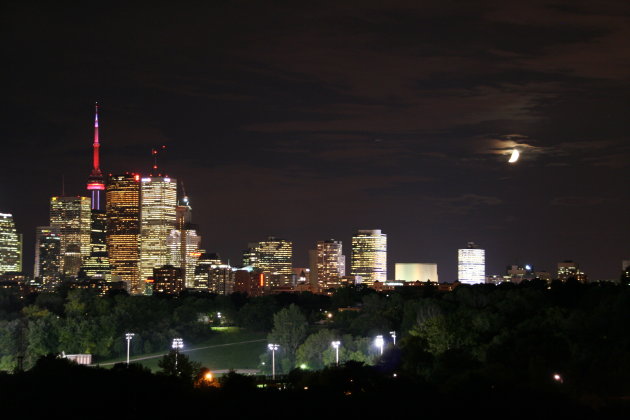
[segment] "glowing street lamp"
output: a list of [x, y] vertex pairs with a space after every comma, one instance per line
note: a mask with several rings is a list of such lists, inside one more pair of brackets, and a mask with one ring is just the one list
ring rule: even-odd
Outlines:
[[334, 341], [330, 344], [335, 348], [336, 356], [336, 364], [339, 365], [339, 351], [340, 341]]
[[380, 348], [380, 354], [383, 355], [384, 339], [382, 335], [377, 335], [374, 343], [376, 346]]
[[268, 349], [272, 351], [272, 379], [275, 379], [275, 351], [278, 350], [279, 346], [280, 345], [276, 344], [269, 343], [268, 345]]
[[175, 369], [177, 372], [178, 362], [178, 358], [179, 350], [183, 348], [183, 339], [181, 338], [175, 338], [172, 343], [172, 347], [175, 351]]
[[556, 372], [553, 376], [554, 381], [555, 381], [562, 384], [563, 383], [563, 379], [561, 375], [557, 373]]
[[126, 332], [125, 337], [127, 341], [127, 365], [129, 365], [130, 361], [130, 343], [135, 334], [133, 333], [127, 333]]
[[395, 347], [396, 343], [396, 332], [394, 331], [390, 331], [390, 334], [393, 340], [393, 344]]

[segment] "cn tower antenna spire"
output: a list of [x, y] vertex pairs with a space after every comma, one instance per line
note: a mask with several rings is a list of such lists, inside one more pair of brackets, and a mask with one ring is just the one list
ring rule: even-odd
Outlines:
[[100, 147], [99, 139], [98, 116], [98, 101], [95, 104], [95, 112], [94, 131], [93, 154], [93, 175], [97, 174], [101, 175], [100, 166], [100, 155], [99, 151]]

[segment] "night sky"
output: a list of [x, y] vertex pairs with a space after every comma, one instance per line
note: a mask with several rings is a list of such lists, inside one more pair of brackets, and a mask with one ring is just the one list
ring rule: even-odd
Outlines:
[[[66, 194], [83, 195], [90, 170], [94, 101], [100, 102], [101, 167], [105, 173], [149, 172], [152, 146], [168, 145], [161, 162], [168, 174], [184, 182], [206, 249], [240, 264], [240, 251], [249, 243], [274, 234], [294, 241], [294, 266], [305, 266], [317, 239], [342, 239], [349, 266], [350, 238], [357, 229], [382, 229], [388, 236], [389, 279], [395, 262], [437, 262], [441, 282], [456, 280], [457, 249], [472, 240], [486, 250], [487, 274], [503, 274], [506, 265], [531, 263], [536, 269], [555, 272], [557, 261], [574, 259], [592, 279], [618, 279], [622, 259], [630, 259], [630, 141], [630, 4], [626, 1], [537, 1], [507, 2], [415, 1], [403, 2], [362, 0], [353, 2], [279, 2], [263, 1], [154, 2], [131, 6], [121, 2], [50, 3], [3, 2], [0, 12], [2, 63], [0, 211], [13, 213], [19, 231], [24, 234], [25, 271], [32, 272], [35, 226], [48, 224], [49, 198], [60, 193], [64, 175]], [[516, 146], [523, 152], [517, 164], [507, 164], [509, 151]]]

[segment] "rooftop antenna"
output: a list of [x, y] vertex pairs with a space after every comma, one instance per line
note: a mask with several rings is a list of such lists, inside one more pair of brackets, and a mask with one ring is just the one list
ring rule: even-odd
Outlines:
[[163, 145], [152, 149], [153, 163], [152, 171], [155, 171], [157, 176], [161, 176], [161, 175], [158, 170], [158, 157], [159, 153], [165, 150], [166, 150], [166, 145]]

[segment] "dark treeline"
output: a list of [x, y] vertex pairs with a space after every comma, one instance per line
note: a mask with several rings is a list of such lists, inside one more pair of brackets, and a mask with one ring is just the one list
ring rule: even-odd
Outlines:
[[248, 299], [245, 295], [237, 294], [226, 296], [207, 294], [183, 294], [177, 297], [167, 296], [131, 296], [120, 292], [101, 296], [89, 290], [74, 290], [32, 294], [24, 297], [10, 290], [0, 289], [0, 370], [10, 371], [16, 369], [20, 356], [23, 360], [23, 368], [28, 369], [43, 355], [88, 353], [93, 355], [93, 362], [124, 356], [126, 349], [125, 332], [134, 332], [131, 351], [135, 355], [169, 350], [173, 338], [180, 337], [188, 344], [201, 342], [213, 334], [211, 327], [222, 325], [238, 325], [256, 331], [267, 331], [272, 327], [274, 313], [292, 303], [298, 304], [313, 320], [319, 315], [322, 302], [326, 303], [328, 298], [310, 294], [284, 294]]
[[[222, 407], [228, 409], [229, 389], [238, 389], [254, 401], [285, 401], [285, 408], [312, 398], [327, 398], [333, 401], [367, 402], [376, 395], [397, 399], [398, 406], [425, 401], [427, 413], [439, 414], [436, 404], [457, 412], [466, 412], [465, 404], [506, 408], [518, 402], [517, 412], [537, 413], [550, 405], [574, 412], [603, 414], [625, 408], [630, 394], [630, 287], [608, 283], [589, 284], [533, 281], [519, 284], [460, 286], [451, 292], [439, 292], [433, 287], [412, 287], [393, 292], [378, 292], [363, 288], [344, 288], [331, 297], [308, 294], [284, 294], [253, 298], [240, 295], [225, 296], [183, 295], [176, 298], [111, 296], [99, 297], [74, 290], [66, 294], [29, 296], [24, 299], [8, 294], [0, 295], [2, 302], [1, 352], [4, 360], [18, 354], [16, 347], [22, 344], [32, 366], [41, 354], [54, 353], [84, 335], [83, 347], [68, 347], [66, 353], [91, 349], [95, 355], [123, 354], [123, 333], [130, 330], [144, 337], [133, 344], [166, 351], [172, 337], [181, 336], [192, 342], [212, 333], [207, 322], [217, 326], [219, 311], [223, 322], [270, 333], [270, 339], [284, 340], [292, 346], [293, 353], [284, 368], [290, 374], [286, 391], [256, 390], [246, 378], [233, 374], [220, 390], [202, 390], [193, 387], [192, 377], [188, 383], [172, 382], [161, 376], [151, 386], [165, 388], [155, 392], [174, 392], [192, 405], [217, 393], [228, 393], [220, 397]], [[385, 353], [370, 366], [350, 361], [338, 368], [332, 367], [330, 339], [340, 339], [342, 348], [349, 345], [347, 337], [373, 340], [376, 333], [386, 338]], [[29, 371], [3, 377], [4, 384], [27, 383], [38, 370], [37, 366]], [[318, 360], [317, 371], [292, 369], [310, 357]], [[131, 375], [120, 367], [109, 373], [100, 373], [115, 382], [118, 375]], [[138, 367], [133, 380], [152, 381], [152, 376]], [[290, 404], [276, 394], [289, 393], [293, 396]], [[397, 332], [397, 345], [393, 346], [389, 331]], [[465, 402], [464, 406], [453, 407], [451, 401]], [[99, 374], [81, 370], [86, 377]], [[93, 330], [107, 330], [107, 334], [95, 334]], [[98, 347], [108, 344], [108, 354]]]

